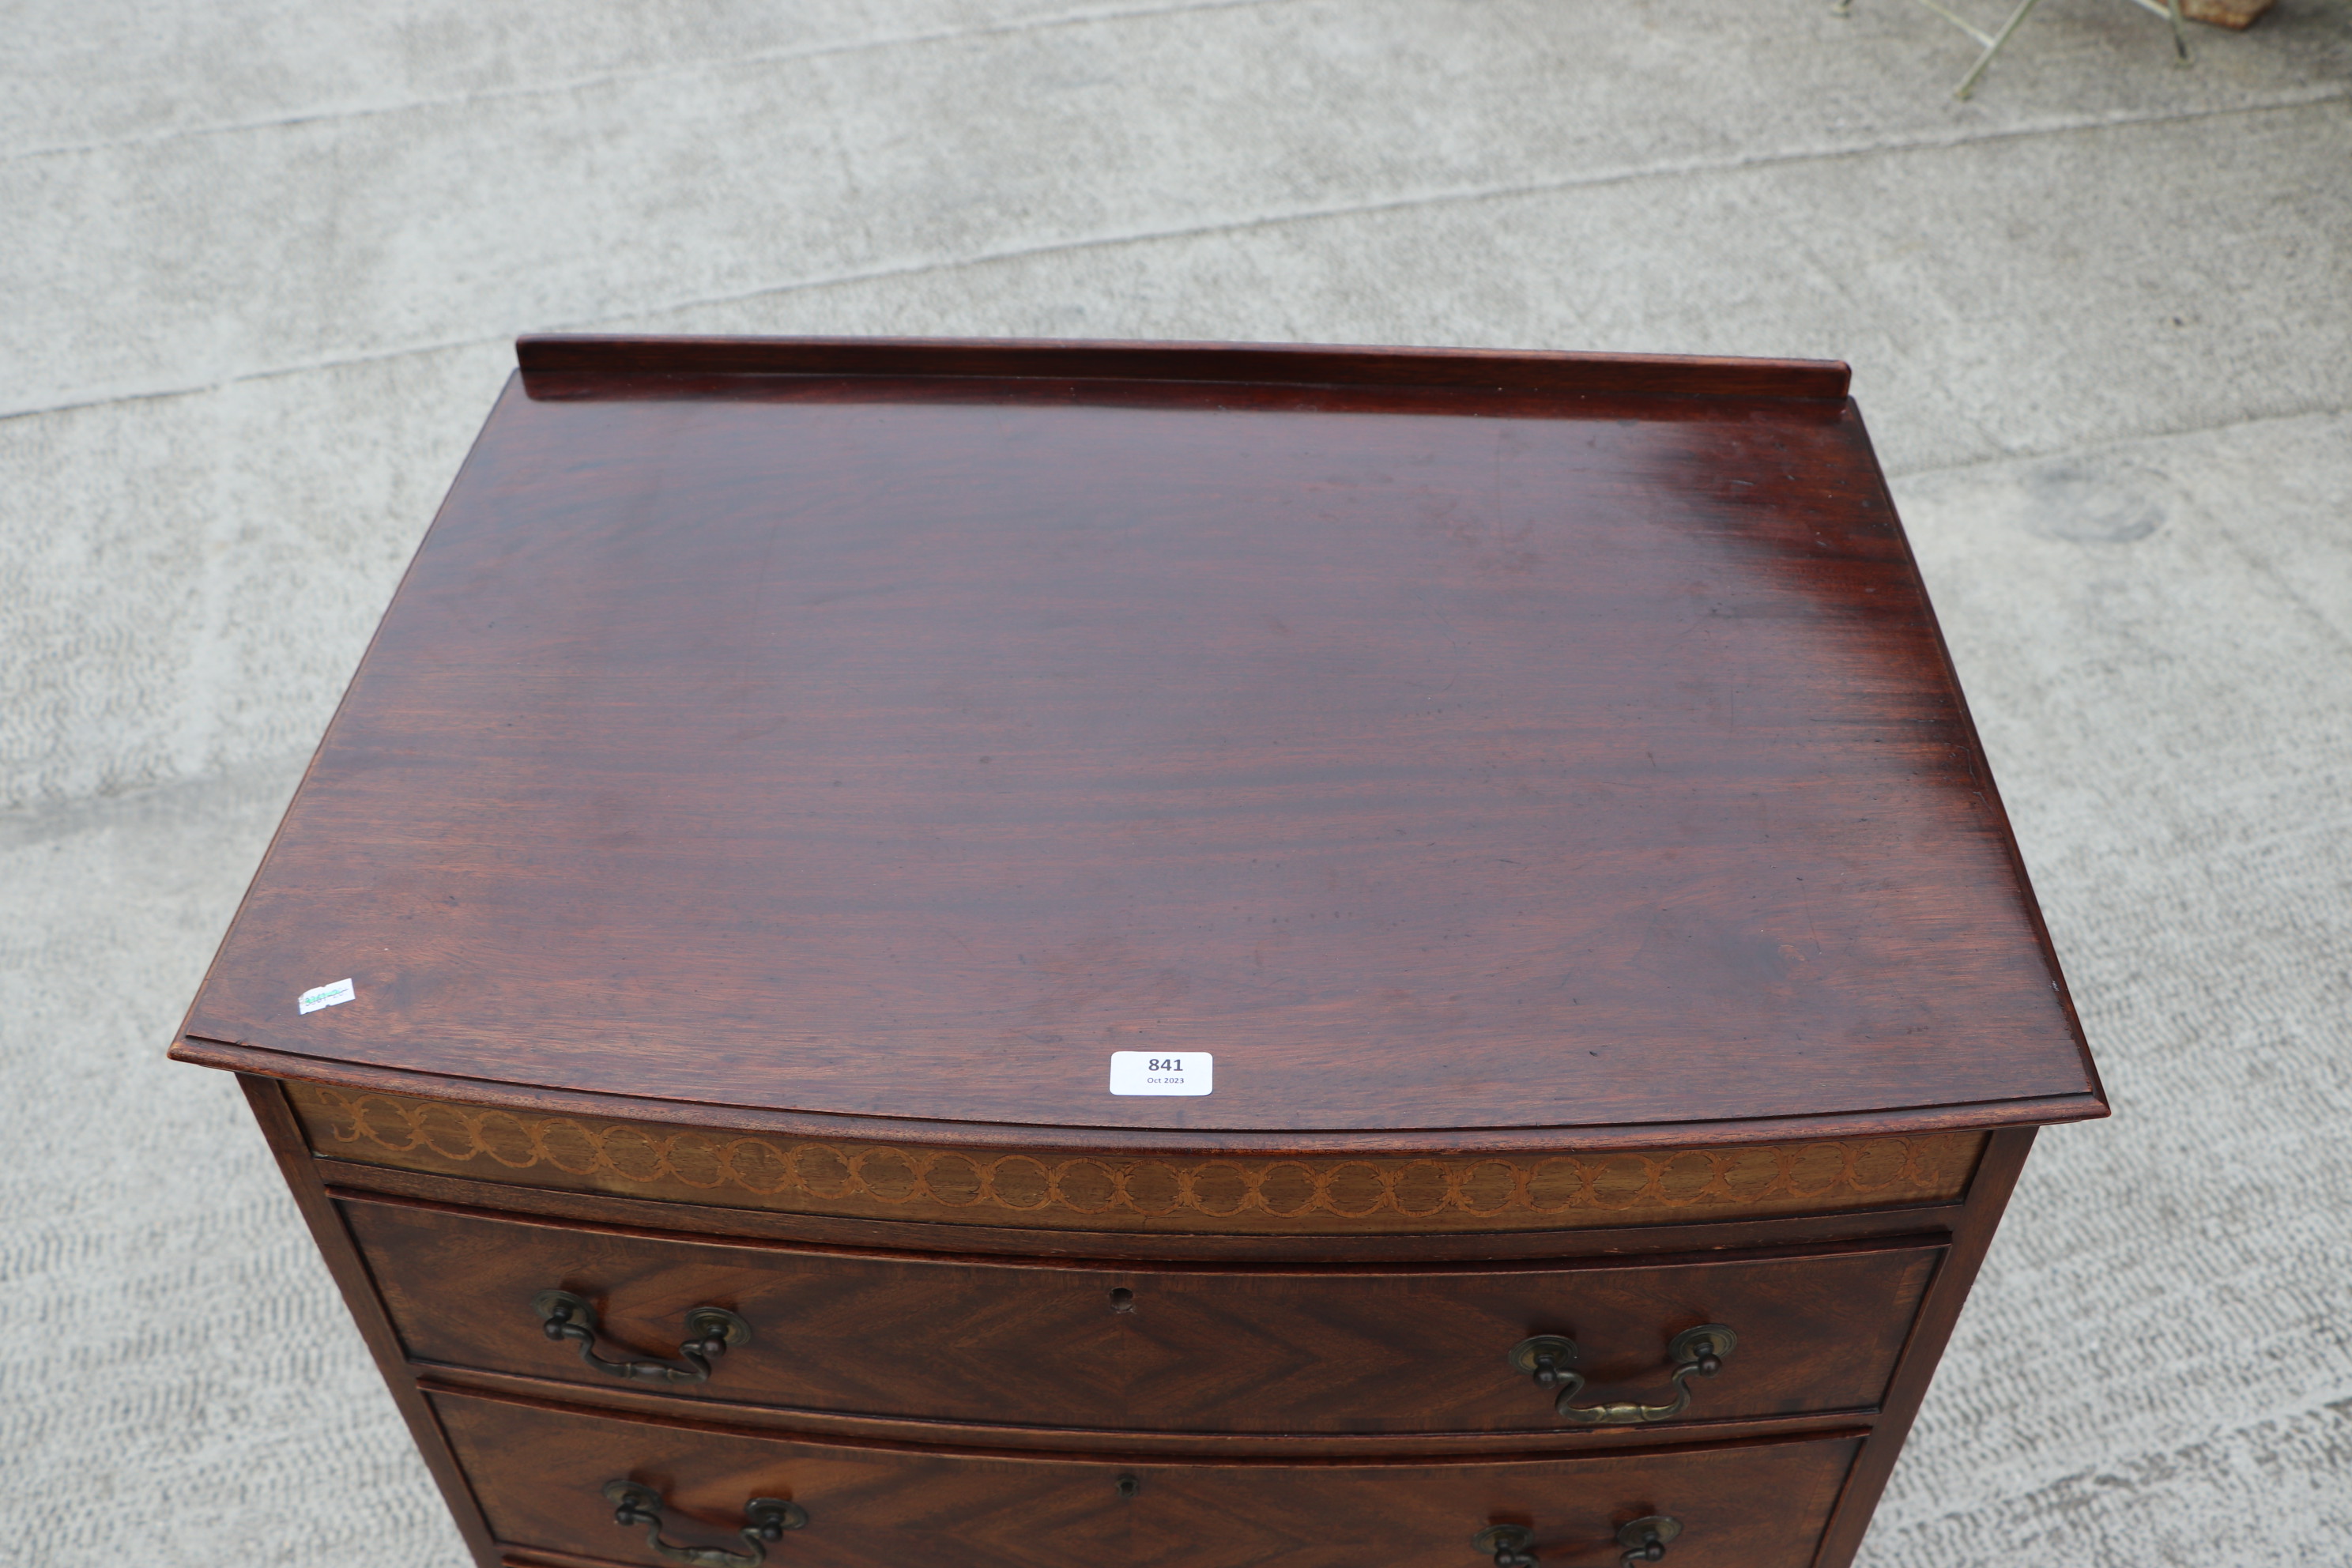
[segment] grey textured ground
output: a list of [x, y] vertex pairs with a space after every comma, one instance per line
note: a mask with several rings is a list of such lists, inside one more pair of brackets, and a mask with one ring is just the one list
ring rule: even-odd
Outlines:
[[2352, 1561], [2352, 15], [2294, 0], [2242, 37], [2198, 28], [2196, 68], [2170, 70], [2161, 25], [2116, 0], [2049, 0], [1971, 105], [1944, 95], [1969, 58], [1958, 35], [1898, 0], [1863, 0], [1843, 23], [1811, 0], [1291, 0], [582, 5], [33, 2], [10, 8], [0, 72], [0, 1544], [26, 1563], [456, 1565], [459, 1549], [226, 1081], [160, 1054], [365, 637], [509, 363], [514, 331], [561, 328], [1275, 339], [1822, 355], [1851, 359], [2120, 1112], [2045, 1138], [1864, 1552], [1870, 1568]]

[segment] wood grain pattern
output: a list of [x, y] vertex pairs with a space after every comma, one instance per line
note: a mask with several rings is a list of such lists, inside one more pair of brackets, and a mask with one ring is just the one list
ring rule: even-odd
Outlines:
[[740, 1430], [810, 1439], [930, 1447], [972, 1447], [1065, 1456], [1157, 1454], [1180, 1460], [1262, 1458], [1291, 1460], [1577, 1457], [1674, 1442], [1744, 1442], [1847, 1432], [1871, 1424], [1873, 1417], [1853, 1411], [1724, 1419], [1660, 1430], [1613, 1426], [1494, 1432], [1256, 1433], [1158, 1432], [1134, 1428], [951, 1422], [702, 1399], [685, 1401], [616, 1383], [594, 1385], [435, 1363], [415, 1363], [418, 1387], [432, 1392], [553, 1404], [625, 1417], [671, 1421], [686, 1415]]
[[318, 1152], [334, 1158], [487, 1179], [672, 1201], [864, 1217], [1098, 1231], [1163, 1230], [1221, 1234], [1485, 1233], [1770, 1215], [1951, 1201], [1963, 1194], [1986, 1135], [1979, 1132], [1717, 1149], [1451, 1159], [1183, 1160], [788, 1141], [652, 1124], [541, 1116], [297, 1083], [287, 1090]]
[[497, 1560], [488, 1527], [434, 1412], [406, 1369], [398, 1336], [357, 1247], [320, 1182], [316, 1163], [305, 1149], [303, 1133], [277, 1081], [241, 1074], [237, 1081], [330, 1273], [402, 1416], [467, 1550], [480, 1568], [488, 1568]]
[[229, 1071], [405, 1099], [441, 1100], [509, 1111], [661, 1124], [708, 1131], [743, 1132], [828, 1142], [837, 1141], [1068, 1155], [1098, 1153], [1112, 1143], [1124, 1152], [1286, 1159], [1304, 1155], [1465, 1156], [1491, 1153], [1595, 1153], [1853, 1141], [2062, 1123], [2106, 1114], [2103, 1102], [2087, 1094], [1872, 1112], [1578, 1127], [1246, 1131], [1129, 1127], [1102, 1128], [822, 1113], [662, 1100], [537, 1086], [295, 1055], [184, 1035], [172, 1047], [172, 1058]]
[[[2068, 1101], [2095, 1115], [2098, 1094], [1915, 568], [1852, 407], [1825, 399], [1541, 394], [1357, 385], [1069, 381], [957, 374], [919, 379], [745, 374], [545, 398], [509, 390], [394, 601], [189, 1018], [187, 1035], [314, 1058], [694, 1104], [1061, 1128], [1265, 1131], [1582, 1128]], [[1218, 1089], [1201, 1100], [1115, 1098], [1103, 1080], [1117, 1048], [1215, 1052]], [[298, 1016], [298, 993], [349, 975], [356, 1001]]]
[[607, 380], [621, 376], [755, 374], [894, 376], [1234, 384], [1263, 383], [1539, 393], [1558, 396], [1580, 394], [1844, 398], [1851, 373], [1842, 362], [1400, 348], [1340, 348], [1268, 344], [840, 339], [653, 338], [550, 334], [519, 339], [518, 363], [526, 375], [565, 374]]
[[1678, 1255], [1949, 1235], [1966, 1208], [1958, 1202], [1739, 1219], [1710, 1217], [1660, 1226], [1640, 1224], [1524, 1231], [1291, 1234], [1084, 1230], [805, 1215], [499, 1183], [316, 1157], [318, 1173], [339, 1196], [377, 1196], [588, 1225], [827, 1247], [1095, 1261], [1244, 1263], [1418, 1264]]
[[[297, 1081], [247, 1089], [478, 1563], [653, 1563], [596, 1490], [623, 1475], [669, 1495], [676, 1538], [727, 1544], [751, 1495], [795, 1497], [815, 1518], [778, 1553], [808, 1564], [1482, 1564], [1468, 1540], [1485, 1523], [1528, 1522], [1553, 1568], [1614, 1561], [1613, 1524], [1651, 1510], [1681, 1516], [1680, 1568], [1841, 1568], [1852, 1556], [2025, 1154], [2030, 1124], [2105, 1114], [2101, 1089], [1887, 489], [1836, 363], [1264, 346], [541, 338], [507, 390], [388, 612], [173, 1049], [176, 1058]], [[1568, 1429], [1505, 1352], [1531, 1332], [1579, 1340], [1589, 1404], [1662, 1396], [1671, 1335], [1714, 1320], [1743, 1339], [1681, 1421], [1655, 1428]], [[670, 1355], [693, 1305], [728, 1306], [755, 1326], [709, 1385], [606, 1384], [540, 1331], [529, 1299], [556, 1286], [596, 1301], [610, 1352]], [[1106, 1058], [1117, 1049], [1216, 1056], [1208, 1097], [1114, 1097]], [[302, 1015], [298, 994], [349, 976], [351, 1001]]]
[[1057, 1266], [827, 1252], [598, 1231], [405, 1205], [346, 1199], [341, 1205], [413, 1358], [595, 1385], [606, 1380], [542, 1332], [528, 1304], [541, 1289], [566, 1289], [592, 1301], [603, 1321], [605, 1357], [674, 1356], [687, 1311], [709, 1304], [742, 1314], [754, 1341], [721, 1358], [709, 1384], [674, 1387], [677, 1396], [947, 1421], [1216, 1433], [1551, 1431], [1567, 1425], [1506, 1353], [1530, 1333], [1567, 1333], [1583, 1348], [1584, 1403], [1667, 1398], [1667, 1343], [1682, 1329], [1722, 1321], [1744, 1338], [1718, 1376], [1701, 1382], [1684, 1424], [1874, 1407], [1942, 1247], [1915, 1245], [1673, 1264], [1378, 1270]]
[[[639, 1533], [616, 1528], [596, 1490], [607, 1479], [634, 1479], [665, 1492], [680, 1541], [726, 1545], [752, 1496], [785, 1497], [807, 1509], [811, 1522], [777, 1550], [777, 1559], [814, 1568], [897, 1568], [924, 1562], [966, 1568], [1191, 1568], [1201, 1563], [1352, 1568], [1376, 1563], [1483, 1568], [1469, 1538], [1490, 1522], [1530, 1525], [1542, 1560], [1563, 1568], [1615, 1562], [1611, 1536], [1617, 1523], [1654, 1511], [1671, 1512], [1687, 1526], [1670, 1560], [1685, 1568], [1806, 1568], [1835, 1489], [1861, 1443], [1855, 1436], [1570, 1458], [1300, 1464], [1274, 1461], [1181, 1464], [1160, 1458], [1083, 1459], [798, 1442], [678, 1425], [620, 1420], [442, 1393], [433, 1397], [503, 1544], [657, 1566]], [[1134, 1496], [1119, 1496], [1118, 1476], [1134, 1478]]]
[[1824, 1536], [1817, 1568], [1847, 1568], [1859, 1550], [1873, 1514], [1927, 1392], [2037, 1135], [2035, 1128], [2002, 1130], [1990, 1141], [1962, 1224], [1954, 1234], [1949, 1252], [1919, 1312], [1882, 1414], [1873, 1427], [1873, 1439], [1850, 1473]]

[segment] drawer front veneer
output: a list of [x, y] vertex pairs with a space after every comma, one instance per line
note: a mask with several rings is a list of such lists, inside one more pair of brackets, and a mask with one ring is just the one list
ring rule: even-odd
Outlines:
[[1571, 1458], [1298, 1464], [1004, 1455], [824, 1443], [682, 1426], [441, 1393], [432, 1400], [500, 1542], [632, 1564], [659, 1565], [643, 1527], [618, 1526], [602, 1489], [614, 1481], [635, 1482], [661, 1497], [664, 1539], [672, 1544], [745, 1550], [740, 1532], [752, 1499], [776, 1499], [803, 1511], [807, 1522], [766, 1549], [769, 1563], [803, 1568], [898, 1568], [924, 1563], [967, 1568], [1101, 1568], [1105, 1565], [1280, 1564], [1282, 1568], [1488, 1568], [1472, 1537], [1496, 1523], [1531, 1528], [1536, 1555], [1559, 1568], [1614, 1563], [1616, 1529], [1637, 1517], [1667, 1515], [1683, 1526], [1666, 1560], [1676, 1568], [1805, 1568], [1861, 1439], [1850, 1436], [1678, 1450], [1626, 1451]]
[[667, 1394], [847, 1414], [1029, 1426], [1180, 1432], [1328, 1433], [1546, 1431], [1580, 1425], [1508, 1358], [1519, 1342], [1546, 1333], [1576, 1342], [1574, 1405], [1669, 1402], [1675, 1336], [1706, 1323], [1728, 1325], [1738, 1340], [1716, 1376], [1693, 1378], [1684, 1421], [1861, 1410], [1877, 1404], [1942, 1247], [1918, 1242], [1726, 1260], [1398, 1269], [1026, 1265], [652, 1236], [351, 1196], [339, 1200], [411, 1355], [423, 1361], [591, 1384], [614, 1381], [542, 1328], [541, 1291], [569, 1291], [597, 1314], [593, 1352], [605, 1362], [659, 1361], [692, 1371], [677, 1352], [698, 1307], [739, 1313], [751, 1336], [715, 1359], [708, 1382], [660, 1381]]

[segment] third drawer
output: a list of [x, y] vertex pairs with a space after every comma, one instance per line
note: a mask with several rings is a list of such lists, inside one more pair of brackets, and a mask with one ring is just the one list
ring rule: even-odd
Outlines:
[[[1538, 1335], [1573, 1342], [1571, 1406], [1670, 1405], [1676, 1336], [1717, 1324], [1737, 1336], [1716, 1375], [1691, 1377], [1688, 1407], [1653, 1425], [1866, 1410], [1878, 1404], [1943, 1248], [1933, 1239], [1726, 1257], [1445, 1267], [1166, 1267], [847, 1251], [580, 1226], [348, 1194], [339, 1200], [410, 1356], [417, 1361], [591, 1385], [622, 1381], [681, 1397], [849, 1415], [1022, 1426], [1175, 1432], [1380, 1434], [1556, 1430], [1585, 1426], [1511, 1358]], [[740, 1318], [749, 1336], [709, 1362], [707, 1382], [679, 1351], [692, 1313], [708, 1307]], [[596, 1362], [641, 1364], [634, 1378], [593, 1363], [543, 1327], [557, 1290], [584, 1305]]]

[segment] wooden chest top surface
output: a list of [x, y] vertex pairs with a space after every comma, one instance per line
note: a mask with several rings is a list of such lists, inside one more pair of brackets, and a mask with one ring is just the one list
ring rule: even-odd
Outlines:
[[[1911, 556], [1838, 367], [1578, 361], [1571, 356], [1264, 354], [1231, 361], [1129, 351], [555, 343], [527, 353], [393, 604], [185, 1025], [180, 1055], [328, 1080], [367, 1068], [668, 1104], [982, 1124], [1254, 1133], [1675, 1126], [1760, 1119], [2055, 1121], [2104, 1113], [2097, 1085]], [[1109, 1094], [1110, 1052], [1214, 1053], [1214, 1092], [1196, 1099]], [[303, 1015], [298, 994], [349, 976], [354, 999]]]

